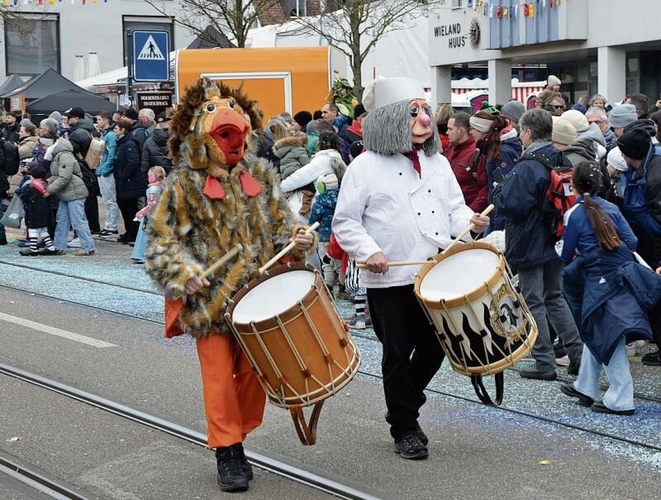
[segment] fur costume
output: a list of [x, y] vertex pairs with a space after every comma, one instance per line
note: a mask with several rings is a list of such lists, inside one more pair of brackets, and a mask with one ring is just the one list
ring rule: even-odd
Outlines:
[[[258, 276], [258, 269], [287, 244], [301, 226], [297, 226], [285, 199], [279, 192], [271, 167], [254, 156], [251, 149], [254, 138], [253, 131], [261, 126], [252, 101], [240, 91], [202, 77], [183, 97], [172, 119], [170, 147], [173, 154], [173, 170], [163, 184], [162, 193], [153, 211], [147, 232], [149, 241], [146, 253], [146, 270], [168, 299], [183, 299], [184, 304], [179, 316], [180, 329], [196, 338], [203, 338], [211, 334], [226, 334], [230, 332], [223, 317], [228, 301], [239, 288]], [[240, 243], [244, 250], [208, 278], [210, 285], [191, 295], [185, 295], [185, 286], [189, 279], [199, 275]], [[220, 145], [224, 139], [213, 124], [221, 118], [245, 130], [243, 144], [229, 144], [230, 154], [242, 155], [232, 160]], [[291, 256], [298, 260], [304, 257], [302, 252], [293, 249]]]

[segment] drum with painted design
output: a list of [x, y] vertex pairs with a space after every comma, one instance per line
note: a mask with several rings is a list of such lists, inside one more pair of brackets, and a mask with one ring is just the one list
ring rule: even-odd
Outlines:
[[423, 266], [415, 279], [415, 293], [419, 301], [437, 330], [440, 342], [454, 370], [467, 375], [490, 375], [499, 373], [511, 366], [526, 355], [532, 347], [537, 336], [537, 326], [522, 296], [513, 285], [513, 276], [502, 253], [488, 243], [474, 242], [455, 246]]

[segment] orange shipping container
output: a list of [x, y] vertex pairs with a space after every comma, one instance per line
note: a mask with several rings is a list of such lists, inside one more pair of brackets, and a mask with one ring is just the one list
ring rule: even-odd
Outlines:
[[187, 85], [194, 83], [199, 77], [204, 76], [221, 81], [228, 86], [237, 87], [243, 84], [244, 91], [253, 99], [258, 100], [258, 105], [264, 112], [265, 120], [284, 111], [294, 113], [304, 110], [312, 112], [321, 108], [325, 102], [333, 80], [338, 77], [345, 77], [346, 67], [343, 55], [330, 47], [278, 47], [274, 48], [198, 49], [178, 50], [176, 58], [176, 94], [181, 95]]

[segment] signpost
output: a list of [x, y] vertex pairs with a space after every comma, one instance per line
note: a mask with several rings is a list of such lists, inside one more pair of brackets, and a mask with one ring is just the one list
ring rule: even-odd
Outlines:
[[133, 80], [147, 82], [161, 82], [170, 80], [169, 40], [169, 36], [168, 32], [162, 31], [136, 31], [132, 32], [133, 42]]

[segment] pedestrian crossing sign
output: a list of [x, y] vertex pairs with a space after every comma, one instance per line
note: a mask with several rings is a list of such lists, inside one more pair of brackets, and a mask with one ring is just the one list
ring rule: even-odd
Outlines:
[[169, 33], [162, 31], [133, 31], [133, 77], [135, 81], [168, 81], [170, 77], [169, 44]]

